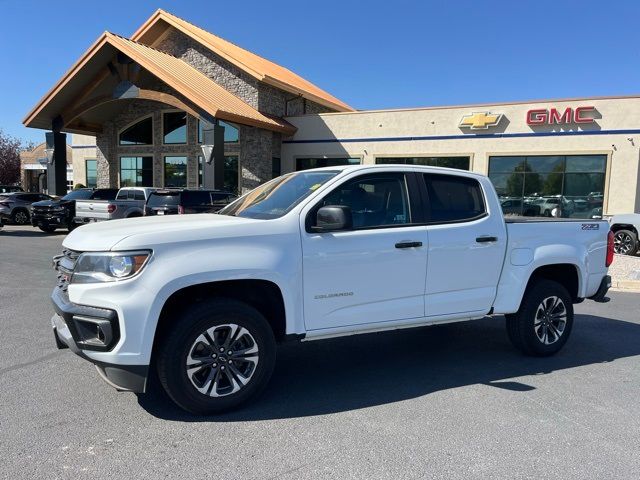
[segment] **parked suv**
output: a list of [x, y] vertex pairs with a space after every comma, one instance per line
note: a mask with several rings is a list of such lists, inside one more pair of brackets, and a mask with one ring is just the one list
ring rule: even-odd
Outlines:
[[118, 189], [92, 189], [86, 188], [72, 191], [60, 199], [53, 199], [34, 203], [32, 209], [31, 222], [33, 226], [41, 229], [42, 231], [50, 233], [61, 227], [66, 228], [70, 231], [75, 227], [73, 220], [75, 216], [75, 204], [76, 200], [96, 199], [97, 200], [113, 200], [116, 196]]
[[0, 195], [0, 217], [4, 220], [9, 220], [16, 224], [21, 225], [28, 224], [31, 216], [31, 208], [33, 203], [45, 200], [52, 200], [52, 197], [39, 193], [34, 193], [14, 192]]
[[150, 194], [146, 204], [145, 215], [164, 215], [179, 214], [202, 213], [214, 213], [236, 199], [236, 196], [228, 192], [216, 190], [184, 189], [166, 189], [155, 191]]

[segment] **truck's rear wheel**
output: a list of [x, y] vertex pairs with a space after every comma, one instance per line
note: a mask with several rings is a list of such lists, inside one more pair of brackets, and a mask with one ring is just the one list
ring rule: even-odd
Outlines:
[[507, 331], [510, 339], [514, 346], [527, 355], [538, 356], [547, 356], [556, 353], [564, 346], [570, 335], [574, 316], [572, 299], [564, 286], [554, 281], [541, 279], [530, 285], [526, 291], [519, 310], [514, 314], [506, 315]]
[[157, 368], [159, 380], [172, 400], [182, 408], [194, 414], [207, 415], [234, 408], [261, 392], [268, 382], [275, 364], [276, 344], [273, 332], [266, 319], [255, 309], [241, 302], [228, 299], [213, 299], [201, 303], [187, 310], [173, 321], [160, 343], [157, 358]]
[[634, 255], [638, 249], [638, 238], [634, 231], [626, 230], [617, 230], [614, 235], [614, 249], [615, 253], [625, 255]]

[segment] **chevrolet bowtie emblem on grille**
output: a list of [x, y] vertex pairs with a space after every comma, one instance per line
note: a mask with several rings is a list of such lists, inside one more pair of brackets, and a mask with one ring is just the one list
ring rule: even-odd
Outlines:
[[489, 112], [475, 112], [471, 114], [463, 116], [458, 126], [470, 128], [472, 130], [488, 129], [490, 127], [498, 125], [502, 117], [502, 114], [493, 114]]

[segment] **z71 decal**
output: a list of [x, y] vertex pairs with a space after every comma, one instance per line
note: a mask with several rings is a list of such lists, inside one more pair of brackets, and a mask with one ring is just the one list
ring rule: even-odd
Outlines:
[[585, 224], [582, 224], [582, 230], [599, 230], [600, 226], [598, 223], [589, 223]]

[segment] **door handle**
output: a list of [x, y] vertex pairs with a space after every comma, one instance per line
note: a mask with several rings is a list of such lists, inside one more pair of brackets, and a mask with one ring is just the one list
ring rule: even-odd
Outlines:
[[484, 243], [497, 242], [498, 240], [498, 238], [494, 236], [481, 236], [476, 238], [476, 242], [479, 243]]
[[400, 242], [395, 244], [395, 248], [400, 248], [398, 249], [406, 248], [422, 247], [422, 242], [416, 241], [412, 242]]

